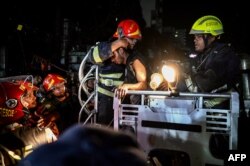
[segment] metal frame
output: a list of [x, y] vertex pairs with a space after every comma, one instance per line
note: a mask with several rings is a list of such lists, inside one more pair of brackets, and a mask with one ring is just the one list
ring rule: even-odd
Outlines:
[[[129, 92], [126, 94], [141, 95], [141, 103], [137, 105], [127, 104], [122, 104], [118, 98], [114, 98], [114, 129], [119, 130], [121, 126], [125, 125], [134, 128], [136, 137], [147, 155], [152, 149], [164, 149], [180, 151], [187, 153], [190, 157], [191, 165], [201, 165], [212, 164], [223, 165], [223, 160], [214, 157], [209, 150], [209, 140], [212, 134], [220, 134], [229, 136], [229, 150], [236, 150], [238, 146], [238, 131], [239, 103], [239, 98], [238, 93], [233, 92], [229, 94], [194, 93], [173, 93], [170, 91], [127, 91]], [[204, 102], [216, 98], [226, 99], [230, 100], [229, 108], [225, 109], [213, 108], [208, 108], [204, 106]]]
[[[89, 51], [84, 58], [81, 63], [79, 68], [79, 72], [78, 74], [80, 85], [78, 91], [78, 99], [81, 105], [81, 110], [80, 108], [78, 119], [78, 123], [82, 123], [81, 120], [81, 119], [83, 112], [84, 111], [88, 116], [84, 122], [83, 121], [83, 125], [90, 121], [90, 123], [96, 123], [96, 115], [98, 111], [98, 90], [97, 92], [98, 86], [98, 66], [96, 65], [91, 66], [90, 70], [86, 73], [86, 75], [84, 74], [84, 70], [86, 62], [87, 62], [90, 51]], [[89, 93], [85, 84], [89, 79], [92, 79], [95, 78], [95, 80], [94, 91], [91, 93]], [[95, 102], [94, 109], [92, 110], [88, 110], [87, 105], [94, 97], [94, 104]], [[87, 96], [88, 97], [86, 101], [83, 99], [82, 98], [82, 91], [84, 91], [84, 92]], [[94, 78], [92, 75], [92, 74], [94, 74]]]

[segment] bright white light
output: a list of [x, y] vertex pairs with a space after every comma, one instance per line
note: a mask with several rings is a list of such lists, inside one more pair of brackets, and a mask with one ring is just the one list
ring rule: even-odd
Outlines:
[[158, 86], [162, 83], [163, 79], [162, 75], [158, 73], [155, 73], [151, 75], [150, 87], [154, 90], [158, 88]]
[[196, 58], [197, 56], [197, 54], [189, 54], [189, 58]]
[[172, 83], [176, 81], [176, 74], [174, 68], [170, 66], [164, 65], [162, 68], [162, 72], [164, 79], [170, 83]]

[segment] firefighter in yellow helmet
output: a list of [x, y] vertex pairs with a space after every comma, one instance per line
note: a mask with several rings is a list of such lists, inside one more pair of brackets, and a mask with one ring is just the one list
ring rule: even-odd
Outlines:
[[[199, 92], [222, 93], [228, 93], [232, 91], [236, 91], [239, 92], [237, 85], [239, 83], [240, 73], [240, 59], [229, 44], [224, 43], [220, 42], [221, 35], [224, 34], [224, 30], [223, 25], [221, 21], [218, 17], [212, 15], [208, 15], [200, 18], [194, 23], [191, 29], [189, 34], [193, 35], [194, 39], [194, 47], [197, 55], [195, 59], [196, 63], [194, 70], [192, 71], [191, 78], [193, 79], [186, 79], [187, 85], [191, 91], [196, 90]], [[215, 134], [210, 137], [209, 143], [210, 142], [209, 148], [212, 155], [222, 159], [224, 154], [228, 151], [228, 139], [225, 135]], [[206, 100], [204, 102], [205, 107], [210, 108], [229, 108], [230, 106], [229, 100], [224, 99], [220, 98], [216, 98], [212, 99]], [[193, 88], [196, 86], [198, 88]]]
[[[126, 90], [131, 89], [137, 90], [146, 88], [146, 70], [141, 59], [134, 53], [134, 48], [137, 43], [142, 37], [140, 28], [137, 22], [133, 20], [129, 19], [125, 19], [118, 24], [117, 29], [113, 36], [115, 41], [100, 42], [95, 46], [91, 48], [90, 53], [90, 61], [95, 64], [99, 64], [99, 72], [98, 93], [99, 101], [98, 105], [97, 122], [101, 124], [106, 125], [112, 124], [113, 116], [113, 98], [115, 89], [119, 86], [119, 91], [118, 95], [122, 97], [125, 95]], [[132, 71], [125, 68], [130, 66], [134, 69], [133, 66], [137, 67], [136, 71]], [[133, 83], [132, 85], [125, 84], [126, 82]], [[131, 74], [136, 73], [136, 77]]]
[[194, 47], [197, 55], [195, 59], [194, 57], [195, 64], [191, 79], [186, 79], [187, 86], [190, 91], [209, 92], [226, 92], [232, 89], [236, 89], [236, 85], [239, 81], [240, 67], [240, 59], [232, 49], [229, 44], [223, 43], [219, 41], [221, 36], [224, 32], [223, 25], [221, 21], [218, 17], [212, 15], [208, 15], [200, 18], [194, 23], [189, 33], [194, 36]]
[[204, 16], [198, 19], [193, 25], [190, 31], [190, 34], [211, 34], [213, 36], [217, 36], [223, 34], [224, 32], [222, 23], [219, 18], [215, 17], [217, 16], [207, 15], [209, 16]]

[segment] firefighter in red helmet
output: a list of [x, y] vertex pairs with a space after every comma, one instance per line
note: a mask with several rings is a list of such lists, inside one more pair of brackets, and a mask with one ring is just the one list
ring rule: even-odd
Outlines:
[[0, 85], [0, 126], [4, 126], [12, 123], [17, 122], [28, 115], [29, 113], [28, 109], [36, 107], [36, 96], [34, 95], [34, 91], [38, 89], [38, 88], [32, 85], [31, 83], [22, 81], [18, 81], [14, 82], [1, 82]]
[[[40, 128], [50, 128], [54, 133], [57, 137], [59, 134], [59, 130], [55, 122], [59, 117], [59, 116], [58, 112], [54, 111], [58, 102], [52, 102], [52, 97], [55, 96], [61, 97], [61, 100], [63, 100], [67, 97], [66, 92], [66, 88], [65, 84], [67, 81], [60, 75], [54, 73], [50, 73], [44, 78], [41, 89], [44, 91], [43, 98], [38, 104], [37, 108], [34, 112], [34, 114], [32, 118], [34, 123]], [[62, 87], [60, 88], [57, 87]]]
[[40, 129], [36, 127], [31, 127], [26, 124], [30, 117], [30, 109], [37, 107], [35, 92], [39, 89], [31, 83], [26, 81], [20, 80], [22, 81], [0, 82], [0, 153], [1, 157], [0, 162], [4, 165], [15, 165], [24, 157], [28, 154], [35, 148], [39, 145], [44, 143], [48, 143], [57, 140], [50, 129]]
[[127, 46], [131, 47], [131, 49], [133, 48], [138, 40], [141, 40], [142, 37], [140, 29], [138, 24], [133, 20], [128, 19], [121, 21], [118, 25], [117, 30], [114, 34], [113, 37], [116, 38], [126, 38], [129, 43], [129, 45]]
[[43, 83], [43, 87], [46, 93], [46, 99], [43, 103], [39, 104], [37, 111], [34, 113], [40, 118], [38, 121], [38, 126], [42, 128], [46, 127], [50, 127], [54, 133], [55, 135], [59, 136], [60, 132], [61, 133], [67, 128], [73, 124], [78, 122], [77, 121], [78, 117], [78, 113], [80, 109], [80, 104], [74, 95], [69, 92], [67, 86], [67, 80], [61, 75], [54, 73], [50, 73], [44, 78]]
[[[118, 24], [116, 32], [113, 34], [114, 40], [112, 41], [100, 42], [94, 46], [90, 50], [90, 61], [95, 64], [99, 65], [99, 69], [98, 96], [98, 101], [97, 122], [104, 125], [108, 125], [112, 124], [113, 116], [113, 100], [114, 92], [117, 87], [121, 87], [122, 92], [132, 88], [135, 90], [144, 89], [146, 88], [146, 70], [140, 58], [137, 57], [135, 51], [135, 46], [142, 37], [140, 28], [136, 21], [129, 19], [125, 19]], [[134, 72], [130, 70], [133, 64], [138, 66], [142, 66], [143, 69], [140, 69], [140, 74]], [[127, 77], [129, 75], [133, 75], [132, 72], [138, 75], [132, 78], [132, 80]], [[124, 86], [126, 82], [133, 83], [133, 86], [127, 87], [129, 86]], [[140, 77], [138, 82], [137, 76]], [[127, 55], [125, 56], [121, 56], [119, 55]]]
[[56, 85], [59, 85], [57, 84], [61, 85], [65, 84], [67, 81], [61, 76], [57, 74], [49, 74], [44, 78], [43, 85], [43, 86], [46, 92], [48, 92], [55, 89]]

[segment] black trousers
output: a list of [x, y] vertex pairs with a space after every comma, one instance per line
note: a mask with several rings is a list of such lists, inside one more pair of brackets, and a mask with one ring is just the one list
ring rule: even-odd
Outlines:
[[97, 119], [97, 123], [104, 125], [112, 125], [113, 120], [114, 116], [113, 103], [113, 97], [107, 96], [103, 94], [99, 93], [98, 96], [98, 102]]

